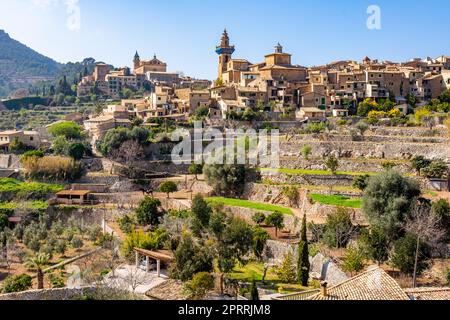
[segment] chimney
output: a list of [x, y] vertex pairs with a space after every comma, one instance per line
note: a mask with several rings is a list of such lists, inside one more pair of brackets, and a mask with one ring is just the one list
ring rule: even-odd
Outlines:
[[327, 289], [327, 285], [328, 285], [326, 281], [322, 281], [324, 282], [321, 282], [321, 294], [323, 297], [327, 297], [328, 295]]

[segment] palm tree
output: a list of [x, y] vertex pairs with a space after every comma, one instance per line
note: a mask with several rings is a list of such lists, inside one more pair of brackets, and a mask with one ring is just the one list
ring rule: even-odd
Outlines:
[[38, 285], [38, 289], [43, 289], [44, 287], [44, 275], [43, 270], [42, 270], [45, 265], [47, 265], [50, 259], [49, 255], [44, 253], [38, 253], [37, 255], [33, 257], [28, 259], [25, 264], [27, 268], [38, 271], [37, 272]]

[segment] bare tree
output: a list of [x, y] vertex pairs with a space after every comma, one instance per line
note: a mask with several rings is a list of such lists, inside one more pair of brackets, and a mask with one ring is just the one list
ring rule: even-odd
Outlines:
[[133, 293], [135, 293], [137, 288], [142, 285], [148, 282], [148, 274], [144, 271], [138, 268], [134, 267], [127, 267], [127, 273], [125, 277], [123, 279], [126, 285], [127, 285], [127, 289], [131, 288]]
[[417, 283], [417, 267], [419, 256], [420, 243], [423, 242], [427, 243], [431, 248], [438, 252], [439, 252], [446, 236], [446, 230], [442, 225], [440, 217], [433, 214], [430, 207], [423, 205], [417, 205], [413, 211], [410, 219], [405, 225], [405, 230], [413, 234], [417, 235], [417, 247], [415, 255], [415, 262], [413, 280], [413, 287], [416, 287]]
[[135, 140], [128, 140], [123, 143], [118, 149], [113, 151], [112, 154], [113, 159], [117, 161], [121, 161], [125, 163], [130, 164], [134, 163], [134, 161], [144, 158], [145, 155], [143, 147]]

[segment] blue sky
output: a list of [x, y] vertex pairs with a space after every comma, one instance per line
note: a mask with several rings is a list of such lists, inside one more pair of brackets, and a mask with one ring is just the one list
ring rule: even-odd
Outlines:
[[[182, 71], [187, 75], [211, 79], [217, 76], [217, 57], [214, 51], [224, 27], [228, 28], [232, 43], [236, 46], [235, 58], [245, 58], [254, 63], [262, 61], [264, 55], [273, 51], [273, 46], [279, 41], [284, 47], [286, 52], [293, 54], [293, 63], [308, 66], [317, 65], [340, 59], [351, 59], [360, 60], [366, 55], [375, 58], [397, 61], [418, 57], [437, 56], [450, 53], [450, 24], [447, 17], [450, 10], [450, 0], [429, 0], [425, 1], [409, 0], [338, 0], [287, 0], [281, 1], [265, 0], [54, 0], [0, 0], [0, 26], [14, 38], [40, 52], [61, 62], [77, 61], [89, 56], [119, 66], [130, 65], [136, 49], [143, 58], [150, 58], [155, 53], [168, 64], [170, 71]], [[381, 30], [369, 30], [365, 24], [369, 16], [366, 11], [369, 5], [378, 5], [381, 10]], [[76, 13], [80, 11], [80, 20], [70, 20]]]

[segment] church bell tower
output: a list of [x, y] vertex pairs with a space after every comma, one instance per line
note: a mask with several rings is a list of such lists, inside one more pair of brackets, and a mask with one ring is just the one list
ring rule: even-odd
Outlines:
[[227, 71], [227, 65], [229, 61], [230, 61], [235, 50], [235, 46], [230, 46], [230, 42], [228, 34], [226, 29], [225, 29], [222, 36], [220, 45], [216, 47], [216, 52], [219, 56], [218, 77], [218, 79], [222, 79], [222, 77], [223, 73]]

